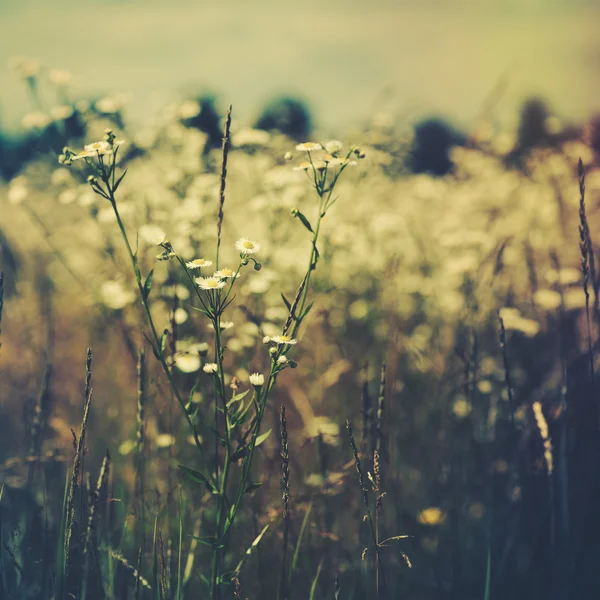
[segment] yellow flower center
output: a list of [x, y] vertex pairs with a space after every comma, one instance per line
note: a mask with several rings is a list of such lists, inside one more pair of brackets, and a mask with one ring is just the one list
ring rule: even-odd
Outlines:
[[280, 337], [281, 341], [286, 342], [290, 341], [291, 339], [292, 338], [286, 335], [281, 335]]
[[218, 287], [218, 282], [215, 280], [207, 280], [206, 283], [207, 287], [216, 288]]
[[254, 248], [254, 244], [251, 241], [247, 240], [248, 241], [244, 241], [243, 244], [244, 248], [248, 249], [252, 249]]

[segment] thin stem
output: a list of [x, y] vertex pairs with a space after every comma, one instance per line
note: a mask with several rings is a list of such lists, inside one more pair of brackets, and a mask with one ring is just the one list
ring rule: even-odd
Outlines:
[[142, 303], [151, 331], [157, 358], [159, 361], [192, 432], [195, 444], [200, 453], [204, 454], [197, 430], [191, 419], [186, 409], [186, 405], [174, 381], [173, 376], [165, 359], [161, 346], [161, 342], [156, 329], [150, 310], [147, 299], [147, 295], [142, 283], [137, 258], [133, 252], [128, 238], [124, 224], [119, 213], [113, 187], [110, 184], [110, 173], [106, 173], [102, 164], [103, 172], [103, 180], [107, 187], [109, 197], [121, 234], [126, 246], [134, 271], [136, 280]]

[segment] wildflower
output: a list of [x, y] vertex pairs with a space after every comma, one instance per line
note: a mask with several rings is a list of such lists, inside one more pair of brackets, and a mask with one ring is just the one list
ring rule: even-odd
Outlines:
[[63, 121], [69, 119], [74, 113], [73, 107], [68, 105], [59, 105], [50, 109], [51, 116], [57, 121]]
[[280, 365], [284, 365], [288, 363], [288, 359], [284, 354], [277, 359], [277, 361]]
[[155, 224], [147, 224], [141, 225], [138, 231], [138, 235], [143, 241], [153, 245], [160, 246], [164, 242], [165, 238], [165, 234], [159, 226]]
[[29, 113], [23, 117], [22, 124], [25, 129], [45, 129], [52, 121], [51, 117], [44, 113], [40, 111], [36, 111]]
[[282, 334], [283, 335], [278, 335], [271, 337], [271, 341], [277, 344], [284, 345], [295, 345], [297, 342], [297, 340], [290, 337], [290, 336]]
[[48, 78], [50, 83], [57, 87], [64, 87], [68, 85], [71, 81], [71, 74], [68, 70], [55, 69], [51, 69], [48, 74]]
[[236, 249], [242, 254], [247, 255], [257, 253], [260, 249], [260, 244], [249, 239], [245, 237], [241, 237], [235, 244]]
[[240, 276], [240, 274], [239, 273], [235, 274], [236, 273], [231, 269], [227, 268], [223, 268], [215, 272], [212, 277], [222, 279], [233, 278], [234, 274], [236, 278]]
[[225, 286], [225, 282], [220, 280], [214, 276], [206, 278], [199, 277], [195, 279], [195, 280], [200, 289], [207, 290], [212, 290], [221, 289]]
[[196, 353], [178, 352], [174, 357], [175, 366], [176, 366], [178, 370], [184, 373], [190, 373], [198, 371], [200, 369], [201, 363], [199, 355]]
[[21, 79], [33, 79], [37, 77], [40, 71], [41, 66], [39, 60], [34, 58], [18, 57], [9, 58], [9, 67], [13, 68]]
[[182, 308], [177, 308], [174, 313], [173, 317], [175, 321], [175, 323], [179, 325], [185, 323], [188, 319], [188, 314], [186, 310]]
[[151, 243], [157, 246], [160, 246], [164, 244], [166, 240], [166, 233], [162, 231], [160, 231], [157, 227], [157, 230], [155, 230], [154, 234], [151, 238]]
[[111, 280], [103, 283], [100, 291], [101, 297], [105, 305], [112, 309], [117, 310], [121, 309], [135, 301], [136, 297], [134, 292], [117, 280]]
[[112, 152], [111, 146], [108, 142], [104, 141], [98, 141], [84, 146], [84, 152], [90, 152], [94, 153], [95, 152], [101, 155], [107, 154]]
[[284, 159], [287, 161], [291, 160], [293, 158], [293, 154], [289, 151], [284, 154]]
[[307, 142], [296, 145], [296, 150], [298, 151], [302, 151], [307, 152], [321, 150], [324, 148], [319, 143]]
[[154, 441], [155, 445], [159, 448], [167, 448], [173, 445], [176, 441], [174, 436], [170, 434], [160, 434], [156, 436]]
[[249, 378], [250, 384], [256, 387], [258, 387], [264, 385], [264, 374], [255, 373], [249, 376]]
[[262, 341], [263, 341], [264, 344], [268, 344], [271, 340], [272, 339], [268, 336], [264, 336]]
[[234, 322], [230, 321], [222, 321], [220, 324], [220, 329], [222, 330], [226, 330], [231, 328], [234, 326]]
[[339, 425], [325, 416], [315, 416], [308, 421], [305, 426], [304, 435], [307, 439], [321, 438], [325, 444], [334, 446], [339, 444], [340, 438]]
[[203, 371], [206, 373], [216, 373], [218, 370], [218, 365], [215, 363], [206, 363], [203, 367]]
[[418, 522], [424, 525], [429, 525], [433, 526], [442, 524], [445, 521], [446, 517], [445, 513], [438, 507], [430, 507], [423, 510], [418, 514], [417, 518]]
[[198, 258], [186, 263], [187, 268], [190, 269], [199, 269], [213, 265], [212, 261], [201, 258]]
[[206, 356], [208, 352], [209, 348], [208, 344], [205, 342], [202, 342], [194, 344], [190, 347], [190, 351], [194, 351], [201, 355], [202, 356]]
[[177, 112], [180, 119], [187, 120], [192, 119], [198, 116], [201, 111], [201, 107], [200, 103], [195, 100], [188, 100], [178, 105]]
[[325, 150], [331, 154], [334, 154], [341, 151], [343, 147], [343, 145], [341, 141], [337, 140], [331, 140], [325, 143]]

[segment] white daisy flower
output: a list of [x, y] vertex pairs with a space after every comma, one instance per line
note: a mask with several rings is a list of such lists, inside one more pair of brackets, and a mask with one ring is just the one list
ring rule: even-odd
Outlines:
[[281, 355], [277, 360], [278, 363], [283, 365], [284, 364], [288, 363], [288, 359], [285, 355]]
[[97, 153], [101, 155], [108, 154], [112, 152], [111, 145], [106, 141], [98, 141], [84, 146], [84, 151], [87, 152]]
[[190, 269], [199, 269], [213, 265], [212, 261], [201, 258], [198, 258], [186, 263], [187, 268]]
[[299, 151], [303, 151], [307, 152], [321, 150], [324, 148], [319, 143], [307, 142], [296, 145], [296, 150]]
[[236, 273], [231, 269], [227, 268], [223, 268], [215, 272], [212, 277], [221, 279], [234, 278], [234, 274], [236, 278], [240, 276], [240, 274], [239, 273], [235, 274]]
[[205, 278], [199, 277], [195, 279], [196, 282], [200, 289], [207, 290], [212, 290], [221, 289], [225, 287], [225, 282], [220, 280], [214, 276]]
[[287, 335], [281, 334], [283, 335], [278, 335], [271, 337], [271, 341], [277, 344], [284, 345], [293, 345], [297, 344], [297, 340]]
[[236, 249], [242, 254], [247, 255], [257, 253], [260, 249], [260, 244], [249, 239], [245, 237], [241, 237], [235, 244]]
[[249, 380], [252, 386], [258, 387], [264, 385], [264, 374], [254, 373], [249, 376]]
[[342, 150], [343, 146], [342, 142], [338, 140], [331, 140], [325, 143], [325, 147], [326, 151], [332, 154], [339, 152]]
[[216, 373], [218, 370], [218, 365], [215, 363], [206, 363], [203, 367], [203, 371], [206, 373]]

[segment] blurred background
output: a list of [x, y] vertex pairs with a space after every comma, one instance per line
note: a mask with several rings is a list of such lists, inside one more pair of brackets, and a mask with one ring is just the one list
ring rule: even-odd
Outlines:
[[[375, 0], [280, 2], [276, 0], [233, 1], [155, 0], [4, 0], [0, 5], [0, 56], [3, 66], [11, 55], [42, 56], [44, 64], [73, 72], [73, 93], [77, 98], [122, 91], [133, 95], [126, 114], [132, 123], [141, 124], [180, 93], [206, 86], [234, 105], [239, 117], [253, 118], [267, 99], [277, 94], [294, 94], [307, 100], [320, 126], [329, 130], [356, 124], [386, 100], [393, 111], [409, 119], [436, 113], [466, 127], [472, 125], [489, 93], [503, 77], [507, 86], [496, 115], [505, 123], [514, 124], [520, 103], [528, 96], [546, 97], [559, 117], [576, 120], [587, 117], [596, 108], [599, 95], [600, 42], [595, 30], [600, 16], [600, 4], [592, 0]], [[22, 87], [8, 68], [0, 71], [2, 126], [15, 130], [27, 110]]]

